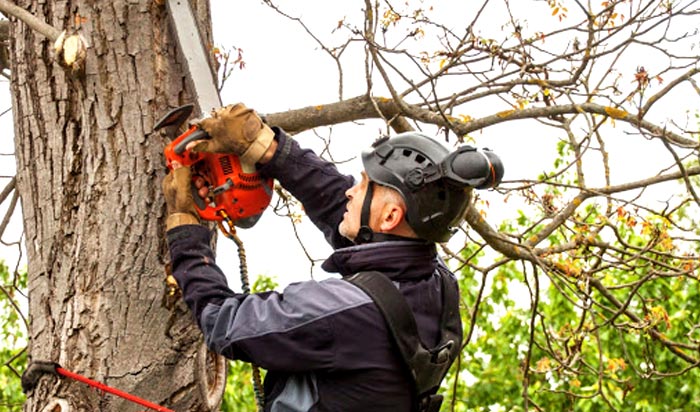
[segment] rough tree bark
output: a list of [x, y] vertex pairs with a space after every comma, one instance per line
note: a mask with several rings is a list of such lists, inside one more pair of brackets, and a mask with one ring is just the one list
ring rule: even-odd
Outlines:
[[[205, 355], [198, 330], [181, 300], [171, 297], [165, 283], [166, 244], [164, 238], [164, 206], [159, 185], [165, 173], [162, 149], [166, 141], [151, 130], [154, 122], [169, 109], [187, 102], [187, 87], [162, 1], [86, 0], [48, 1], [22, 0], [17, 4], [60, 30], [77, 31], [88, 43], [87, 59], [81, 71], [66, 70], [53, 61], [53, 43], [11, 17], [12, 92], [16, 137], [17, 181], [22, 200], [28, 261], [30, 319], [30, 360], [52, 360], [64, 367], [178, 411], [204, 411], [216, 409], [223, 389], [221, 358]], [[24, 411], [140, 411], [144, 408], [92, 390], [80, 383], [45, 376], [29, 395]], [[207, 40], [212, 42], [208, 1], [200, 1], [196, 8]]]

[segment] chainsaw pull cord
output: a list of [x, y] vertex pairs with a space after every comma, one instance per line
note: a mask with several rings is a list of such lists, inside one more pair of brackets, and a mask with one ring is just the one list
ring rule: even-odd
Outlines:
[[[246, 254], [242, 240], [238, 236], [233, 221], [224, 210], [219, 210], [218, 213], [224, 219], [217, 222], [219, 228], [226, 237], [234, 241], [238, 249], [242, 289], [245, 294], [251, 294], [247, 265]], [[263, 411], [264, 405], [264, 395], [262, 382], [259, 367], [251, 362], [253, 381], [253, 388], [258, 409], [258, 411]]]

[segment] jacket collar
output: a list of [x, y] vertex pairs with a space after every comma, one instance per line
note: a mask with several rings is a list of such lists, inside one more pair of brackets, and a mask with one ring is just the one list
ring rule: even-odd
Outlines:
[[406, 280], [422, 278], [433, 274], [438, 263], [435, 243], [423, 241], [407, 241], [399, 240], [364, 244], [338, 249], [321, 265], [324, 270], [331, 273], [338, 273], [342, 276], [350, 276], [362, 271], [378, 271], [383, 273], [393, 280]]

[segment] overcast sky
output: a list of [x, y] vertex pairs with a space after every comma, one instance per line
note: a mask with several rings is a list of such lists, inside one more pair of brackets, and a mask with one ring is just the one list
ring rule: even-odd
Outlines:
[[[296, 23], [282, 17], [257, 1], [232, 2], [221, 0], [211, 0], [215, 44], [221, 48], [240, 47], [247, 65], [244, 70], [236, 70], [228, 80], [222, 95], [224, 103], [243, 102], [262, 113], [276, 112], [312, 105], [337, 101], [337, 72], [333, 62]], [[268, 210], [254, 228], [239, 232], [246, 245], [250, 277], [260, 274], [275, 275], [281, 284], [308, 279], [312, 273], [307, 253], [314, 259], [324, 259], [331, 251], [319, 232], [307, 220], [297, 228], [307, 250], [302, 249], [288, 219], [278, 217]], [[506, 179], [533, 178], [551, 164], [555, 144], [552, 140], [534, 133], [526, 139], [514, 138], [514, 130], [522, 134], [522, 123], [513, 123], [476, 133], [477, 147], [486, 145], [501, 155], [506, 167]], [[383, 124], [377, 121], [367, 121], [365, 127], [343, 125], [318, 131], [325, 137], [332, 134], [335, 160], [350, 160], [339, 165], [342, 171], [356, 175], [361, 165], [355, 156], [378, 136]], [[338, 21], [347, 15], [357, 15], [363, 6], [362, 2], [332, 2], [316, 0], [283, 3], [295, 5], [294, 15], [304, 17], [316, 34], [330, 35]], [[220, 236], [218, 260], [235, 288], [238, 284], [238, 263], [235, 244]], [[346, 66], [345, 97], [353, 97], [365, 91], [362, 55], [355, 66]], [[490, 194], [490, 215], [512, 212], [515, 208], [496, 194]], [[10, 176], [14, 175], [14, 158], [2, 155], [0, 159], [0, 186], [4, 186]], [[457, 22], [465, 22], [469, 17], [465, 8], [470, 2], [450, 2], [449, 12]], [[296, 137], [302, 145], [320, 151], [323, 141], [312, 133], [305, 133]], [[0, 81], [0, 112], [10, 107], [8, 84], [4, 79]], [[639, 175], [638, 167], [653, 161], [654, 148], [643, 159], [644, 153], [636, 151], [637, 163], [628, 166]], [[17, 215], [2, 240], [8, 242], [16, 240], [21, 228]], [[545, 2], [511, 2], [521, 7], [542, 8], [540, 17], [551, 19]], [[0, 245], [0, 255], [10, 264], [16, 260], [17, 250]], [[11, 152], [13, 135], [6, 133], [0, 138], [0, 153]], [[0, 130], [13, 130], [11, 113], [0, 117]], [[346, 61], [350, 61], [355, 53], [362, 53], [359, 47], [347, 52]], [[320, 261], [313, 273], [318, 279], [327, 276], [319, 269]]]

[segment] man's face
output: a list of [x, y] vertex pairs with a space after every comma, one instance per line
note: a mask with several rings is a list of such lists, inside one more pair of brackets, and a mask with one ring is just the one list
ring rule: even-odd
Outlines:
[[338, 228], [341, 235], [351, 240], [354, 240], [358, 233], [361, 222], [361, 212], [367, 188], [370, 182], [365, 172], [363, 170], [361, 181], [353, 186], [344, 193], [348, 199], [346, 206], [347, 211], [346, 211]]

